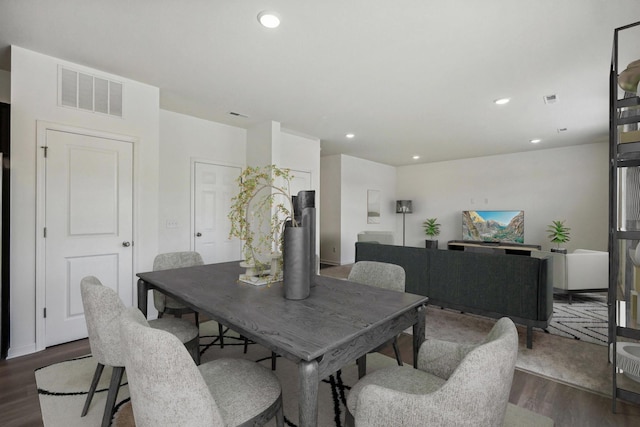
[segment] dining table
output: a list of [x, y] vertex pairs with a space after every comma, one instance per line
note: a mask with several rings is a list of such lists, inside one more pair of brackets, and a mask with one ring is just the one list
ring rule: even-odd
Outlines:
[[318, 392], [320, 381], [357, 359], [361, 376], [366, 370], [366, 354], [382, 345], [408, 328], [413, 327], [413, 342], [414, 368], [417, 360], [417, 352], [425, 337], [425, 315], [428, 298], [420, 295], [383, 289], [342, 279], [320, 275], [312, 276], [309, 297], [299, 300], [285, 299], [282, 281], [258, 286], [238, 280], [244, 272], [238, 261], [228, 262], [150, 272], [138, 273], [138, 308], [147, 316], [148, 290], [155, 289], [169, 296], [298, 365], [299, 426], [317, 426], [318, 410]]

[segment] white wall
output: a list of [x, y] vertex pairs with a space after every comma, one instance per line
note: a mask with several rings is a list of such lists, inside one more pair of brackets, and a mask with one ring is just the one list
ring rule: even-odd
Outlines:
[[[340, 259], [339, 264], [347, 264], [355, 262], [355, 245], [358, 233], [365, 230], [388, 231], [396, 231], [396, 243], [402, 241], [401, 228], [397, 229], [397, 216], [395, 212], [396, 188], [396, 167], [386, 165], [345, 155], [340, 155], [340, 169], [338, 173], [340, 177]], [[367, 224], [367, 190], [379, 190], [381, 199], [380, 224]]]
[[[36, 144], [36, 121], [40, 120], [138, 137], [139, 143], [134, 147], [135, 217], [134, 232], [136, 237], [134, 249], [134, 271], [150, 270], [158, 245], [158, 142], [159, 92], [157, 88], [119, 77], [113, 76], [13, 46], [11, 53], [12, 70], [11, 75], [11, 221], [10, 256], [11, 280], [11, 340], [10, 357], [33, 352], [36, 348], [36, 322], [42, 322], [42, 315], [36, 316], [36, 287], [35, 283], [36, 255], [36, 158], [38, 150]], [[123, 119], [57, 106], [57, 80], [59, 64], [92, 74], [124, 82], [124, 115]]]
[[546, 250], [553, 246], [548, 239], [546, 229], [552, 220], [564, 220], [571, 229], [571, 241], [564, 245], [569, 251], [579, 248], [607, 251], [608, 207], [608, 145], [604, 143], [593, 144], [512, 154], [399, 167], [397, 182], [397, 195], [399, 199], [412, 199], [414, 213], [407, 216], [407, 246], [424, 247], [423, 221], [429, 217], [437, 217], [442, 226], [439, 241], [440, 248], [449, 240], [462, 238], [461, 210], [524, 210], [525, 230], [525, 244], [540, 244]]
[[315, 190], [316, 228], [316, 254], [319, 254], [320, 248], [320, 217], [322, 210], [322, 206], [320, 202], [320, 140], [317, 138], [297, 135], [286, 129], [280, 128], [279, 138], [274, 141], [273, 149], [273, 163], [282, 168], [288, 168], [294, 170], [293, 174], [295, 177], [295, 170], [309, 172], [311, 176], [311, 190]]
[[319, 197], [323, 206], [322, 213], [320, 216], [320, 262], [336, 265], [340, 265], [341, 243], [341, 195], [342, 191], [341, 186], [341, 155], [334, 155], [321, 158], [321, 169], [320, 173], [321, 187]]
[[[217, 164], [237, 166], [244, 168], [246, 155], [246, 130], [239, 128], [163, 110], [160, 110], [160, 162], [159, 199], [159, 253], [192, 250], [191, 185], [191, 160], [201, 160]], [[177, 228], [166, 228], [169, 220], [177, 222]]]
[[[335, 155], [321, 158], [322, 172], [322, 186], [321, 199], [324, 207], [320, 221], [320, 255], [322, 262], [339, 265], [353, 263], [355, 259], [355, 243], [359, 232], [368, 230], [396, 232], [396, 243], [402, 242], [402, 222], [397, 229], [397, 216], [395, 212], [396, 188], [396, 168], [394, 167], [346, 155]], [[381, 215], [379, 224], [367, 224], [367, 190], [379, 190], [381, 199]]]
[[5, 103], [10, 103], [11, 84], [10, 81], [10, 72], [4, 70], [0, 70], [0, 102]]

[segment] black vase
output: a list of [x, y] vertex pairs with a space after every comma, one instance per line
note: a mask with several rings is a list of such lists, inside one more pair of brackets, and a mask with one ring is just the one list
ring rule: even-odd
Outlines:
[[307, 207], [302, 210], [302, 222], [303, 226], [309, 230], [309, 254], [308, 258], [309, 266], [309, 270], [311, 286], [314, 286], [314, 281], [313, 276], [317, 275], [317, 267], [315, 250], [316, 248], [316, 215], [315, 208], [311, 207]]
[[317, 275], [316, 248], [316, 223], [315, 200], [315, 190], [307, 190], [305, 191], [299, 191], [296, 197], [294, 195], [294, 209], [296, 212], [296, 220], [299, 221], [302, 226], [309, 229], [309, 243], [310, 247], [309, 254], [309, 263], [310, 285], [312, 288], [315, 284], [314, 276]]
[[310, 293], [309, 251], [310, 247], [309, 240], [309, 228], [305, 227], [285, 227], [284, 234], [283, 259], [283, 279], [284, 295], [286, 299], [295, 300], [301, 300], [307, 298]]

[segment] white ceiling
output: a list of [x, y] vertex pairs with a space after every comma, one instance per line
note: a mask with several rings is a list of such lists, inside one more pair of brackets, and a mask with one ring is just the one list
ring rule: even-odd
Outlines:
[[[314, 0], [20, 0], [0, 0], [0, 69], [10, 70], [10, 44], [160, 87], [161, 108], [242, 127], [269, 120], [280, 122], [285, 128], [321, 139], [322, 155], [342, 153], [391, 165], [402, 165], [559, 147], [608, 140], [608, 77], [614, 28], [640, 20], [640, 0]], [[640, 56], [640, 29], [623, 32], [622, 42], [627, 41], [620, 59], [621, 68]], [[263, 9], [277, 11], [283, 24], [272, 31], [258, 25], [256, 15]], [[503, 96], [513, 98], [506, 106], [495, 106], [492, 101]], [[558, 103], [546, 106], [543, 96], [557, 94]], [[229, 116], [230, 111], [245, 114], [248, 119]], [[543, 141], [535, 146], [527, 142], [534, 137]], [[348, 132], [356, 133], [352, 141], [343, 137]], [[410, 157], [416, 153], [422, 157], [417, 162]]]

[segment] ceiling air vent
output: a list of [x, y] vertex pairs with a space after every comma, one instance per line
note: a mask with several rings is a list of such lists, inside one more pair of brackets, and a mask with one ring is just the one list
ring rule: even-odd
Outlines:
[[122, 117], [123, 111], [123, 84], [103, 78], [84, 73], [60, 66], [59, 65], [58, 98], [58, 104], [62, 106], [119, 117]]
[[248, 116], [237, 112], [230, 111], [228, 114], [235, 117], [246, 118], [248, 118]]
[[553, 95], [547, 95], [543, 97], [545, 104], [553, 104], [557, 102], [558, 100], [558, 98], [556, 94], [551, 94]]

